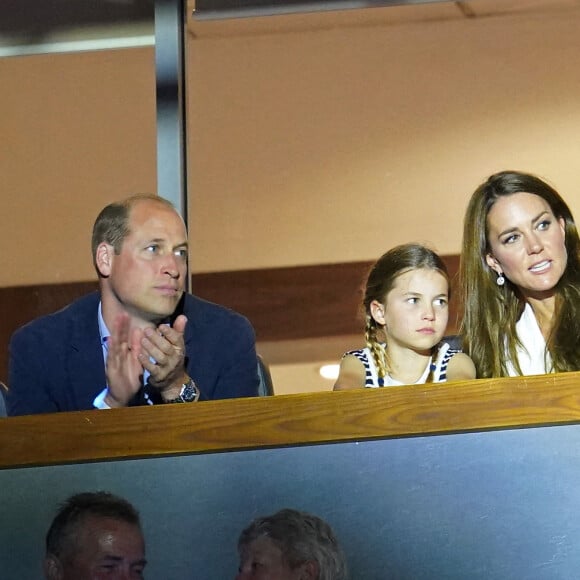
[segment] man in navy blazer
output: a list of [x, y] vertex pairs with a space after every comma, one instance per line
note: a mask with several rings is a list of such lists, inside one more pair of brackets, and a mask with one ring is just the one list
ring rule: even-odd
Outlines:
[[144, 194], [105, 206], [95, 222], [92, 239], [93, 260], [99, 279], [99, 292], [81, 298], [60, 311], [33, 321], [15, 332], [10, 343], [8, 413], [14, 415], [120, 407], [134, 405], [172, 403], [253, 396], [257, 395], [258, 381], [254, 331], [246, 318], [228, 309], [185, 293], [187, 270], [187, 236], [184, 221], [169, 202], [160, 197]]

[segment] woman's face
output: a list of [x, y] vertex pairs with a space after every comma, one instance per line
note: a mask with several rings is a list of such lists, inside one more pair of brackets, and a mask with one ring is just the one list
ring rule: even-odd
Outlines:
[[487, 217], [487, 234], [490, 251], [486, 256], [487, 264], [497, 273], [501, 273], [520, 289], [524, 297], [540, 299], [553, 295], [553, 290], [565, 271], [567, 263], [567, 254], [565, 246], [565, 221], [555, 217], [547, 201], [537, 195], [523, 192], [500, 197], [491, 208]]
[[307, 565], [302, 566], [292, 569], [286, 560], [280, 548], [269, 538], [265, 536], [261, 536], [242, 549], [241, 554], [239, 572], [235, 580], [301, 580], [314, 577], [308, 574]]

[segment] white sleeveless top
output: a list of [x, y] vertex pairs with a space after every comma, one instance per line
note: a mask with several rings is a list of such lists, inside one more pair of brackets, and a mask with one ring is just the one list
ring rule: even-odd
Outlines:
[[[365, 387], [376, 388], [387, 386], [400, 386], [406, 384], [395, 380], [388, 375], [384, 379], [378, 377], [378, 370], [370, 350], [367, 346], [366, 348], [347, 352], [342, 357], [349, 355], [354, 356], [363, 363], [365, 370]], [[449, 360], [461, 350], [452, 349], [448, 343], [444, 342], [439, 345], [439, 348], [436, 360], [427, 366], [422, 376], [415, 384], [421, 384], [425, 383], [430, 371], [433, 370], [433, 382], [443, 382], [447, 380], [446, 373]]]
[[[523, 375], [534, 375], [545, 374], [553, 372], [552, 363], [550, 355], [546, 350], [546, 343], [530, 303], [526, 303], [524, 310], [520, 318], [516, 324], [516, 333], [523, 346], [517, 346], [517, 355], [519, 364]], [[511, 361], [507, 361], [508, 376], [520, 376], [517, 372]]]

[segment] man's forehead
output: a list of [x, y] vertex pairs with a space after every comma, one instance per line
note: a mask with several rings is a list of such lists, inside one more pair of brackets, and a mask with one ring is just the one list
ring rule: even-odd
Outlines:
[[83, 515], [79, 520], [79, 525], [82, 527], [97, 530], [103, 530], [123, 528], [129, 527], [139, 529], [139, 525], [131, 522], [120, 516], [97, 513], [92, 513], [90, 512]]
[[143, 544], [143, 537], [141, 529], [139, 525], [117, 517], [92, 514], [87, 516], [81, 524], [81, 528], [78, 535], [84, 539], [92, 542], [96, 542], [102, 548], [111, 547], [116, 544], [122, 544], [128, 541], [132, 543], [135, 542], [139, 545]]
[[160, 214], [165, 214], [179, 216], [178, 212], [172, 206], [167, 204], [162, 198], [156, 199], [148, 198], [146, 199], [140, 199], [133, 202], [129, 208], [129, 217], [136, 217], [142, 214], [151, 214], [155, 215]]
[[176, 231], [186, 237], [186, 230], [184, 222], [179, 213], [173, 208], [159, 201], [153, 200], [140, 200], [131, 207], [128, 217], [128, 227], [129, 233], [137, 233], [144, 229], [158, 230], [162, 230], [166, 229]]

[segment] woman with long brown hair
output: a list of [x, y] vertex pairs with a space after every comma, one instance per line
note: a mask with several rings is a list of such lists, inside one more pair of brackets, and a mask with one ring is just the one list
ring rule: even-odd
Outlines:
[[461, 330], [463, 349], [474, 361], [478, 377], [518, 376], [580, 370], [580, 264], [578, 232], [570, 209], [555, 189], [537, 176], [515, 171], [503, 171], [490, 177], [473, 192], [465, 215], [463, 244], [460, 274], [464, 305], [464, 314]]

